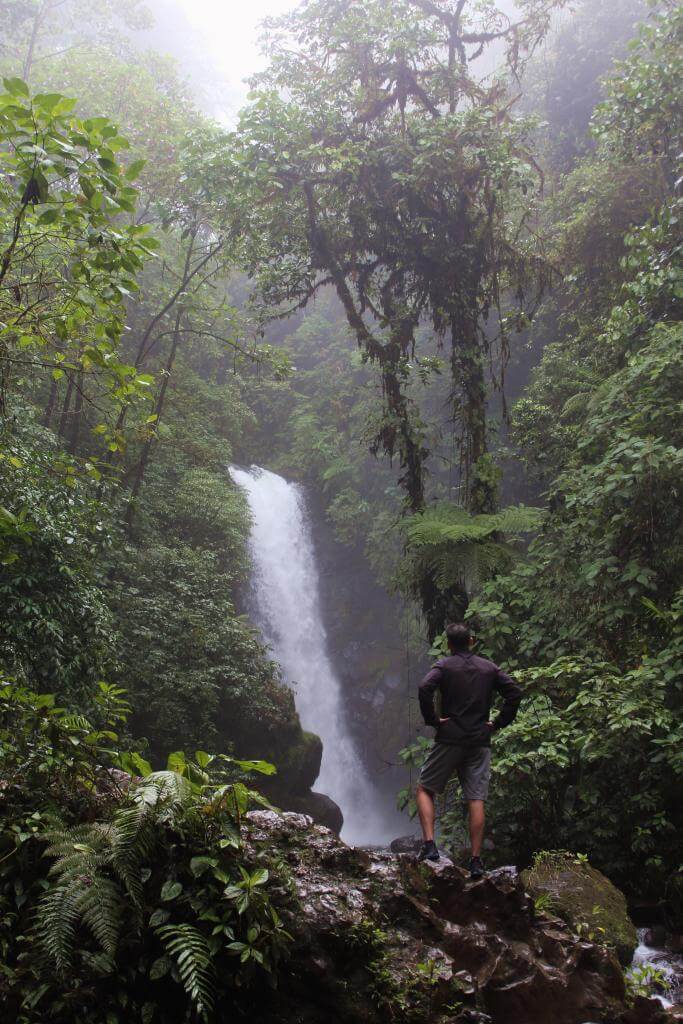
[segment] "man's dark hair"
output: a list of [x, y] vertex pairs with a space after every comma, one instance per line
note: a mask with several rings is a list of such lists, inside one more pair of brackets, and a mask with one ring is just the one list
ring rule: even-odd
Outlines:
[[446, 636], [449, 646], [453, 649], [458, 650], [467, 649], [470, 641], [474, 634], [468, 625], [461, 623], [451, 623], [446, 628]]

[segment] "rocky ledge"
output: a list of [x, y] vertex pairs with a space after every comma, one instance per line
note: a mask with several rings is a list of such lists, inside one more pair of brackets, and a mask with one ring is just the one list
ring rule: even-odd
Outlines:
[[277, 990], [258, 992], [253, 1009], [259, 1024], [474, 1024], [662, 1024], [668, 1020], [657, 1002], [640, 998], [635, 1006], [627, 1006], [624, 976], [615, 954], [606, 948], [581, 939], [561, 919], [537, 912], [515, 869], [500, 869], [472, 882], [465, 871], [444, 859], [434, 865], [418, 864], [412, 856], [349, 848], [332, 833], [303, 814], [254, 811], [248, 815], [245, 832], [250, 856], [261, 864], [269, 860], [281, 885], [276, 895], [293, 940], [290, 960], [284, 965]]

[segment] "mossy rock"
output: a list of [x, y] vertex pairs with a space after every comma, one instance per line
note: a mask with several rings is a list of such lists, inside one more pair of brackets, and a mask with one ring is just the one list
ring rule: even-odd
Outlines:
[[319, 774], [322, 756], [322, 740], [315, 734], [302, 730], [275, 762], [279, 773], [275, 778], [275, 789], [284, 793], [307, 794], [313, 786]]
[[630, 965], [637, 942], [636, 929], [629, 917], [625, 896], [606, 876], [573, 854], [562, 852], [549, 852], [537, 856], [533, 867], [522, 872], [522, 881], [528, 893], [546, 909], [564, 920], [576, 931], [593, 941], [613, 947], [623, 965]]
[[331, 798], [324, 794], [311, 791], [306, 794], [290, 796], [285, 803], [288, 810], [309, 815], [315, 823], [327, 827], [337, 835], [341, 832], [343, 824], [343, 815], [341, 809]]

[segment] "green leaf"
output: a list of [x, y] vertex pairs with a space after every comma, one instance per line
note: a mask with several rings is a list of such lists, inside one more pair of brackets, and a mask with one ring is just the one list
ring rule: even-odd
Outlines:
[[131, 764], [138, 774], [144, 777], [151, 775], [153, 770], [151, 764], [138, 753], [138, 752], [133, 751], [130, 756], [130, 760]]
[[53, 207], [41, 213], [41, 214], [38, 218], [37, 223], [42, 226], [56, 222], [59, 219], [60, 213], [59, 209]]
[[150, 915], [149, 922], [150, 927], [157, 927], [164, 924], [169, 920], [170, 914], [168, 910], [162, 908], [158, 908]]
[[149, 972], [149, 977], [152, 982], [160, 979], [166, 975], [172, 968], [172, 961], [169, 957], [164, 955], [155, 960], [151, 966]]
[[84, 120], [83, 125], [84, 129], [89, 132], [99, 132], [110, 124], [109, 119], [105, 117], [95, 117]]
[[195, 877], [199, 877], [210, 868], [216, 866], [218, 862], [214, 859], [206, 856], [196, 856], [190, 859], [190, 870]]
[[163, 886], [161, 890], [161, 899], [165, 902], [171, 901], [177, 898], [183, 891], [183, 885], [177, 881], [167, 881]]
[[42, 109], [48, 112], [52, 112], [54, 109], [63, 99], [62, 95], [58, 93], [47, 93], [45, 94], [38, 94], [34, 96], [34, 103]]
[[187, 761], [183, 751], [174, 751], [168, 755], [167, 762], [167, 770], [175, 772], [182, 775], [186, 774], [187, 766]]
[[246, 772], [255, 772], [269, 776], [274, 774], [278, 771], [273, 764], [263, 760], [242, 760], [230, 759], [241, 769]]
[[20, 96], [29, 97], [29, 89], [26, 83], [21, 79], [17, 77], [3, 77], [3, 83], [8, 93], [14, 96]]
[[138, 159], [131, 163], [126, 170], [124, 176], [126, 180], [131, 181], [137, 178], [147, 162], [145, 159]]
[[96, 190], [92, 183], [84, 174], [79, 177], [79, 184], [83, 193], [87, 199], [91, 199], [95, 194]]

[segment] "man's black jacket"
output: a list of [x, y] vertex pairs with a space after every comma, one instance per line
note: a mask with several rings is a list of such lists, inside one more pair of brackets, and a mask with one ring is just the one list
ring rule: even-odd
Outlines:
[[[494, 696], [500, 692], [505, 701], [493, 724], [493, 729], [500, 729], [511, 723], [515, 717], [522, 697], [521, 688], [494, 663], [468, 651], [461, 651], [439, 660], [421, 682], [419, 688], [420, 709], [426, 724], [437, 728], [435, 739], [440, 743], [482, 746], [490, 744], [491, 727], [487, 725]], [[434, 707], [434, 695], [437, 689], [441, 692], [441, 717], [448, 718], [448, 722], [440, 723]]]

